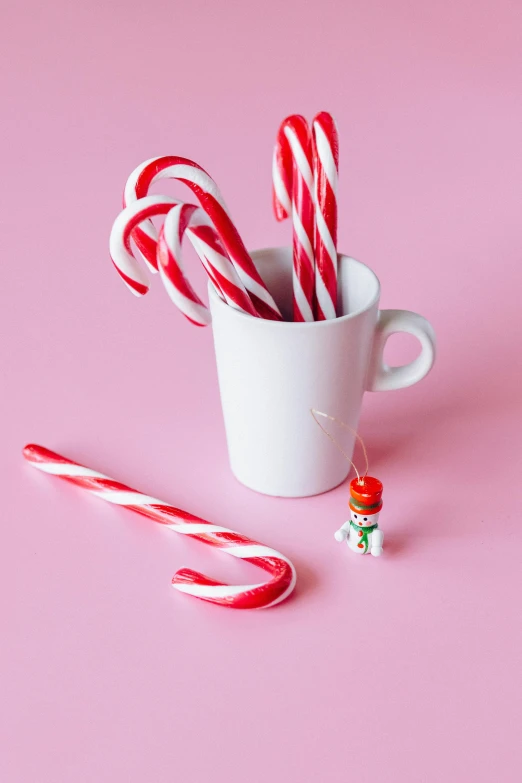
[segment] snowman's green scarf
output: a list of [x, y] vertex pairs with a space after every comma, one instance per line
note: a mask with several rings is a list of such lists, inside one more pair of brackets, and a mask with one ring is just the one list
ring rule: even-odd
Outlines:
[[369, 534], [378, 528], [378, 524], [370, 526], [361, 526], [357, 524], [350, 519], [350, 524], [354, 529], [358, 531], [362, 531], [363, 534], [360, 538], [360, 543], [364, 543], [364, 551], [366, 552], [368, 548], [369, 544]]

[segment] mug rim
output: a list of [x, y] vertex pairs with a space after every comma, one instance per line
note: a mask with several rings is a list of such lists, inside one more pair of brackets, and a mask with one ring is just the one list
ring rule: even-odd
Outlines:
[[[326, 328], [349, 320], [367, 312], [380, 300], [381, 287], [379, 278], [371, 268], [357, 259], [344, 253], [338, 252], [338, 259], [348, 259], [369, 272], [374, 280], [376, 287], [376, 292], [366, 305], [350, 313], [329, 320], [311, 321], [307, 322], [281, 321], [254, 317], [248, 313], [242, 312], [224, 302], [215, 290], [210, 279], [208, 283], [208, 294], [214, 306], [227, 308], [229, 317], [235, 317], [241, 319], [247, 319], [251, 323], [264, 324], [279, 328], [284, 327], [291, 327], [295, 329]], [[273, 252], [284, 250], [292, 251], [292, 246], [274, 246], [248, 251], [254, 263], [257, 256]]]

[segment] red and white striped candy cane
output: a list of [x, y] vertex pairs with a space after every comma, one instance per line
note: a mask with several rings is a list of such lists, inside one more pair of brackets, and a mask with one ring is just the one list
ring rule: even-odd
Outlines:
[[181, 569], [173, 577], [172, 584], [175, 589], [213, 603], [233, 608], [265, 608], [276, 605], [288, 597], [295, 587], [296, 576], [293, 564], [280, 553], [233, 531], [213, 524], [157, 499], [141, 493], [102, 474], [82, 466], [41, 446], [30, 444], [23, 449], [24, 458], [41, 471], [61, 477], [102, 499], [137, 512], [178, 532], [218, 548], [232, 556], [243, 559], [262, 568], [270, 574], [270, 580], [264, 583], [235, 586], [224, 584], [190, 569]]
[[333, 118], [328, 112], [321, 112], [313, 119], [313, 139], [315, 194], [316, 213], [315, 218], [315, 261], [316, 319], [321, 320], [335, 319], [337, 313], [337, 237], [338, 209], [337, 204], [338, 158], [339, 150], [337, 129]]
[[[176, 156], [163, 156], [145, 162], [132, 173], [125, 189], [125, 200], [136, 198], [140, 199], [147, 195], [151, 184], [159, 179], [168, 178], [183, 182], [195, 193], [203, 208], [211, 220], [257, 312], [261, 317], [273, 320], [281, 320], [281, 315], [278, 308], [256, 268], [239, 234], [230, 217], [222, 196], [216, 184], [206, 171], [191, 160]], [[151, 251], [151, 235], [146, 241], [142, 235], [140, 250], [146, 254], [149, 262], [153, 263], [149, 255]], [[150, 225], [145, 230], [151, 234]]]
[[273, 201], [276, 218], [281, 221], [291, 215], [293, 224], [293, 271], [294, 321], [314, 321], [315, 262], [314, 257], [314, 208], [313, 159], [311, 135], [306, 119], [299, 115], [293, 115], [286, 118], [281, 125], [278, 132], [273, 162]]
[[[182, 205], [176, 199], [155, 194], [136, 201], [125, 208], [115, 220], [110, 237], [110, 252], [112, 260], [121, 277], [133, 293], [139, 296], [148, 292], [148, 281], [140, 265], [133, 255], [130, 243], [131, 233], [136, 226], [152, 216], [166, 214]], [[208, 227], [207, 244], [202, 243], [200, 227], [196, 226], [193, 233], [189, 223], [200, 208], [196, 208], [190, 215], [179, 213], [184, 218], [176, 221], [176, 230], [178, 240], [180, 231], [186, 231], [193, 242], [209, 275], [227, 302], [237, 309], [255, 316], [257, 314], [233, 266], [221, 247], [212, 227]], [[181, 262], [180, 244], [175, 247], [176, 256], [169, 255], [167, 264], [162, 266], [162, 274], [168, 293], [185, 316], [197, 325], [207, 325], [211, 319], [208, 310], [185, 277]], [[224, 289], [218, 280], [226, 281]], [[169, 252], [169, 245], [164, 252]]]
[[[153, 274], [158, 271], [157, 250], [158, 232], [155, 226], [151, 220], [146, 220], [140, 225], [136, 226], [133, 230], [131, 235], [142, 257], [149, 269]], [[123, 198], [123, 206], [124, 208], [135, 202], [138, 198], [136, 194], [136, 184], [137, 178], [143, 167], [150, 163], [155, 159], [151, 159], [146, 161], [134, 170], [129, 177], [125, 186]]]
[[145, 295], [149, 289], [148, 279], [132, 252], [130, 241], [132, 230], [141, 222], [150, 217], [157, 215], [163, 215], [179, 204], [179, 200], [158, 195], [149, 197], [146, 202], [139, 203], [135, 202], [124, 209], [115, 220], [111, 232], [109, 246], [111, 258], [116, 269], [130, 290], [137, 296]]
[[[184, 302], [180, 300], [184, 277], [181, 261], [181, 244], [184, 232], [187, 234], [216, 289], [225, 302], [237, 310], [259, 317], [235, 269], [221, 243], [213, 226], [208, 224], [208, 218], [202, 209], [193, 205], [181, 204], [170, 210], [161, 229], [157, 247], [158, 267], [167, 292], [176, 305], [183, 311]], [[207, 324], [211, 318], [207, 309]], [[149, 197], [138, 201], [139, 205]]]
[[[172, 227], [169, 233], [170, 243], [166, 241], [164, 234], [164, 225], [161, 229], [156, 248], [158, 267], [165, 289], [170, 298], [180, 311], [194, 324], [200, 326], [206, 326], [212, 321], [208, 307], [199, 298], [185, 276], [182, 261], [182, 242], [188, 226], [199, 208], [194, 205], [181, 203], [175, 206], [166, 214], [165, 222], [170, 221]], [[210, 266], [206, 264], [205, 259], [200, 255], [201, 260], [207, 273], [219, 295], [224, 298]], [[130, 234], [135, 238], [139, 226]], [[149, 220], [140, 225], [153, 225]]]

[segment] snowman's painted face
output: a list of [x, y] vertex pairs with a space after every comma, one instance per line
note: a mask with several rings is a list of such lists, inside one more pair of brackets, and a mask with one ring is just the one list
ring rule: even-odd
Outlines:
[[377, 524], [379, 518], [380, 512], [371, 515], [365, 514], [359, 512], [355, 512], [350, 508], [350, 513], [351, 519], [355, 524], [364, 527], [372, 526]]

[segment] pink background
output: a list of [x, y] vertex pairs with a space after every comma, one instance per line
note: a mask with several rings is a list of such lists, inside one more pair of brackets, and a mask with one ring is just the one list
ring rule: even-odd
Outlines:
[[[513, 0], [297, 2], [75, 3], [5, 3], [2, 24], [1, 342], [3, 421], [0, 451], [2, 486], [2, 709], [0, 779], [8, 783], [224, 781], [428, 782], [520, 780], [520, 326], [522, 162], [522, 6]], [[143, 159], [166, 152], [193, 157], [215, 176], [249, 248], [289, 242], [290, 227], [274, 223], [270, 202], [270, 156], [278, 122], [291, 111], [311, 116], [323, 108], [336, 114], [341, 135], [340, 248], [368, 263], [382, 279], [382, 306], [415, 309], [430, 318], [439, 336], [439, 361], [428, 379], [407, 391], [367, 396], [361, 426], [375, 472], [385, 483], [385, 557], [356, 558], [332, 536], [346, 516], [347, 485], [315, 499], [284, 501], [257, 495], [238, 485], [228, 471], [210, 331], [193, 328], [176, 312], [156, 278], [149, 295], [138, 302], [122, 285], [108, 260], [108, 236], [126, 176]], [[294, 560], [300, 577], [294, 598], [269, 612], [229, 612], [174, 593], [169, 578], [184, 565], [239, 583], [255, 571], [36, 472], [22, 462], [21, 449], [26, 441], [39, 442], [159, 497], [281, 549]], [[414, 345], [397, 337], [388, 354], [397, 362], [412, 358]]]

